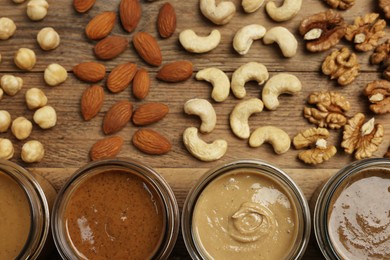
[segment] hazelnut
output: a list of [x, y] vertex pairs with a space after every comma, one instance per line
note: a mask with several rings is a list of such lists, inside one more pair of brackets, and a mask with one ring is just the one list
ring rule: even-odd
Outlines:
[[16, 30], [16, 26], [14, 22], [10, 19], [6, 17], [2, 17], [1, 19], [0, 17], [0, 40], [6, 40], [13, 36]]
[[43, 91], [37, 88], [31, 88], [26, 92], [25, 97], [26, 102], [29, 109], [34, 109], [42, 107], [46, 105], [48, 100], [46, 96]]
[[29, 120], [22, 116], [19, 117], [13, 120], [11, 127], [11, 130], [15, 137], [20, 140], [26, 139], [31, 134], [32, 128], [32, 124]]
[[23, 145], [21, 153], [21, 157], [24, 162], [29, 163], [38, 162], [42, 160], [44, 156], [44, 148], [41, 142], [40, 142], [36, 140], [32, 140], [27, 142]]
[[38, 21], [43, 19], [47, 15], [47, 11], [49, 7], [49, 4], [44, 0], [30, 0], [27, 5], [27, 14], [30, 19], [34, 21]]
[[22, 78], [13, 76], [14, 75], [5, 75], [1, 77], [1, 79], [0, 84], [5, 93], [11, 96], [13, 96], [17, 94], [21, 89], [23, 85], [23, 81]]
[[62, 83], [66, 80], [68, 75], [66, 69], [61, 66], [62, 65], [57, 64], [53, 63], [55, 64], [50, 64], [45, 70], [44, 74], [44, 78], [46, 83], [51, 86], [56, 86]]
[[46, 28], [41, 29], [37, 36], [37, 41], [40, 46], [43, 50], [52, 50], [56, 48], [57, 48], [60, 43], [60, 37], [59, 35], [53, 28], [49, 27], [44, 27]]
[[0, 139], [0, 159], [4, 159], [6, 160], [11, 159], [14, 153], [14, 149], [12, 143], [9, 139], [1, 138]]
[[26, 48], [20, 48], [16, 53], [14, 59], [16, 66], [23, 70], [31, 70], [35, 65], [36, 61], [36, 57], [34, 51], [30, 49]]
[[55, 126], [56, 125], [57, 117], [56, 112], [52, 106], [47, 105], [37, 110], [34, 114], [33, 119], [35, 123], [39, 125], [42, 129], [47, 129]]
[[0, 132], [6, 132], [8, 129], [11, 123], [11, 117], [8, 111], [4, 110], [0, 110]]

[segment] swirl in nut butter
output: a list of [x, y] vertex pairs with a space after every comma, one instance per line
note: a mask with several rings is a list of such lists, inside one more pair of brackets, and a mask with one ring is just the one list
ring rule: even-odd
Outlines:
[[284, 259], [288, 257], [298, 236], [298, 229], [297, 208], [286, 189], [278, 182], [263, 174], [247, 171], [243, 172], [232, 172], [223, 175], [210, 182], [203, 190], [196, 203], [193, 214], [192, 227], [196, 245], [206, 259]]

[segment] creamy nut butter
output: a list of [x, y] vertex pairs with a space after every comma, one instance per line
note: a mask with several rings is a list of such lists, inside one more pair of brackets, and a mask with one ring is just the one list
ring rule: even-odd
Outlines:
[[0, 171], [0, 259], [14, 259], [19, 255], [27, 241], [29, 235], [31, 224], [31, 214], [29, 202], [27, 198], [26, 193], [17, 182], [8, 175]]
[[330, 238], [334, 248], [341, 257], [345, 259], [390, 259], [390, 170], [378, 169], [371, 169], [359, 173], [351, 177], [339, 186], [332, 197], [328, 213], [328, 230]]
[[198, 198], [193, 212], [192, 227], [195, 243], [209, 259], [286, 259], [292, 251], [298, 236], [298, 224], [296, 203], [291, 199], [289, 192], [278, 182], [266, 175], [247, 170], [248, 171], [235, 171], [218, 177], [210, 182], [203, 190]]

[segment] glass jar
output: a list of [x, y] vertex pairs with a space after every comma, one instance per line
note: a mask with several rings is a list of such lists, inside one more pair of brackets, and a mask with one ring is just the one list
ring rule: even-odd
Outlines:
[[[177, 203], [173, 192], [166, 181], [154, 170], [146, 166], [131, 160], [110, 159], [92, 162], [77, 170], [60, 191], [53, 209], [52, 222], [52, 228], [54, 240], [59, 253], [63, 259], [90, 258], [97, 257], [109, 259], [122, 258], [147, 252], [148, 258], [161, 259], [167, 259], [173, 248], [176, 241], [179, 229], [179, 212]], [[149, 239], [153, 234], [152, 241], [142, 242], [142, 238]], [[132, 251], [135, 247], [139, 251]], [[82, 240], [78, 239], [81, 234]]]
[[43, 249], [48, 235], [50, 226], [49, 207], [44, 191], [35, 177], [25, 169], [16, 164], [6, 160], [0, 160], [0, 210], [1, 214], [0, 218], [2, 227], [2, 234], [0, 234], [0, 258], [25, 259], [35, 259], [39, 256]]
[[[326, 182], [319, 193], [315, 206], [314, 211], [313, 223], [315, 236], [321, 251], [325, 258], [330, 260], [337, 259], [366, 259], [371, 258], [364, 254], [379, 253], [383, 254], [381, 258], [379, 254], [374, 258], [376, 259], [387, 259], [390, 254], [389, 239], [389, 234], [387, 234], [387, 241], [380, 243], [375, 240], [386, 236], [382, 234], [369, 234], [366, 232], [374, 232], [382, 230], [389, 232], [388, 228], [382, 229], [383, 226], [390, 225], [389, 199], [390, 197], [390, 160], [383, 158], [371, 158], [354, 162], [348, 165], [339, 171]], [[383, 248], [378, 248], [372, 247], [373, 244], [382, 245]], [[348, 251], [342, 244], [349, 246]], [[343, 243], [339, 238], [344, 237]], [[359, 256], [359, 249], [363, 254]], [[356, 253], [353, 257], [350, 253]], [[377, 216], [382, 215], [382, 219]], [[353, 234], [353, 238], [348, 235]], [[344, 232], [340, 235], [338, 232]]]
[[[284, 257], [278, 256], [271, 257], [290, 259], [300, 259], [303, 255], [309, 241], [311, 226], [310, 213], [308, 205], [303, 193], [290, 177], [281, 170], [265, 162], [258, 160], [237, 160], [212, 169], [205, 173], [190, 191], [184, 204], [182, 216], [182, 231], [185, 244], [192, 259], [228, 258], [235, 259], [251, 259], [268, 258], [272, 256], [263, 254], [265, 252], [280, 251]], [[216, 253], [226, 250], [227, 255], [217, 257], [211, 253], [214, 249]], [[283, 246], [278, 243], [283, 241], [286, 245], [285, 253], [281, 251]], [[282, 230], [288, 221], [290, 226], [288, 231]], [[293, 213], [293, 217], [281, 217], [288, 213]], [[290, 234], [290, 239], [284, 235], [279, 235], [283, 232]], [[269, 248], [264, 241], [271, 241]], [[206, 249], [206, 244], [213, 245]], [[249, 256], [246, 252], [250, 252]]]

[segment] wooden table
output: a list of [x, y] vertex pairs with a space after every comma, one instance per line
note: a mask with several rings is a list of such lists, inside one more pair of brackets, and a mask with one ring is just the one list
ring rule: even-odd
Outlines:
[[[128, 89], [120, 94], [112, 94], [107, 91], [103, 108], [96, 118], [88, 122], [83, 121], [80, 112], [80, 96], [88, 85], [76, 79], [71, 71], [73, 66], [81, 62], [95, 60], [92, 50], [95, 43], [86, 39], [84, 29], [89, 20], [98, 13], [109, 10], [117, 11], [119, 1], [98, 1], [92, 10], [85, 14], [78, 14], [74, 11], [70, 0], [50, 1], [49, 15], [42, 22], [30, 22], [25, 13], [26, 3], [17, 6], [9, 0], [0, 0], [0, 16], [8, 16], [14, 20], [18, 28], [16, 34], [9, 40], [0, 42], [0, 52], [3, 58], [0, 68], [0, 75], [11, 74], [23, 77], [24, 85], [22, 91], [13, 97], [5, 95], [0, 103], [0, 108], [10, 111], [13, 119], [22, 115], [32, 120], [33, 112], [26, 108], [24, 94], [28, 88], [37, 87], [45, 92], [51, 105], [57, 110], [58, 121], [54, 129], [42, 130], [35, 124], [30, 139], [38, 139], [45, 145], [46, 153], [42, 162], [33, 164], [23, 163], [20, 158], [21, 147], [25, 141], [17, 141], [9, 131], [0, 135], [0, 137], [11, 139], [16, 150], [12, 161], [42, 175], [52, 182], [58, 190], [75, 170], [89, 161], [88, 153], [91, 146], [98, 140], [104, 137], [101, 128], [103, 115], [112, 104], [121, 99], [131, 99], [135, 107], [144, 102], [156, 101], [168, 104], [170, 111], [165, 119], [149, 127], [165, 135], [173, 144], [172, 151], [162, 156], [152, 156], [141, 153], [131, 143], [132, 134], [139, 128], [129, 123], [119, 134], [126, 142], [119, 156], [136, 160], [153, 167], [165, 177], [174, 191], [181, 208], [190, 188], [207, 169], [236, 159], [253, 158], [264, 160], [276, 165], [289, 174], [299, 185], [308, 199], [319, 185], [345, 165], [353, 161], [353, 157], [344, 153], [340, 147], [341, 131], [331, 130], [330, 142], [338, 147], [338, 154], [326, 163], [316, 166], [306, 165], [297, 159], [298, 151], [292, 148], [284, 155], [276, 155], [269, 144], [258, 148], [249, 148], [247, 141], [236, 138], [229, 128], [229, 114], [239, 101], [231, 95], [224, 103], [214, 103], [210, 97], [210, 84], [192, 78], [183, 83], [169, 84], [155, 80], [157, 68], [149, 66], [140, 59], [131, 45], [120, 57], [104, 63], [109, 71], [117, 64], [130, 61], [148, 69], [152, 78], [151, 92], [145, 101], [136, 101]], [[359, 77], [350, 86], [340, 87], [319, 71], [322, 61], [330, 51], [315, 54], [307, 52], [297, 30], [301, 20], [309, 14], [325, 10], [327, 6], [320, 0], [305, 0], [301, 12], [289, 22], [277, 23], [269, 19], [263, 7], [253, 14], [245, 14], [240, 6], [240, 1], [235, 0], [238, 11], [232, 21], [224, 26], [215, 26], [200, 14], [198, 1], [170, 0], [177, 12], [177, 28], [173, 37], [165, 40], [158, 37], [156, 30], [156, 18], [163, 1], [152, 2], [142, 1], [143, 15], [136, 31], [146, 31], [157, 37], [162, 50], [164, 63], [184, 59], [193, 61], [195, 71], [212, 66], [220, 68], [229, 75], [241, 65], [251, 61], [262, 62], [268, 69], [271, 76], [281, 72], [289, 72], [300, 78], [304, 89], [296, 95], [284, 95], [280, 97], [281, 105], [276, 111], [264, 111], [249, 118], [251, 129], [266, 125], [273, 125], [283, 129], [292, 137], [302, 130], [313, 126], [303, 118], [302, 112], [307, 97], [312, 91], [331, 90], [341, 92], [351, 103], [350, 117], [360, 111], [370, 117], [374, 115], [368, 110], [368, 101], [362, 94], [362, 89], [367, 83], [380, 77], [376, 67], [369, 65], [370, 52], [357, 54], [362, 68]], [[216, 129], [212, 133], [202, 136], [208, 142], [220, 137], [228, 141], [229, 147], [224, 157], [216, 162], [205, 163], [193, 158], [184, 147], [181, 134], [188, 126], [199, 126], [199, 119], [183, 113], [183, 104], [190, 98], [205, 98], [212, 102], [218, 117]], [[231, 46], [234, 34], [241, 26], [258, 23], [269, 29], [274, 26], [285, 26], [296, 35], [299, 43], [298, 53], [294, 58], [285, 59], [276, 45], [267, 46], [260, 41], [254, 42], [248, 54], [244, 56], [237, 55]], [[212, 29], [218, 28], [222, 35], [222, 42], [215, 50], [205, 54], [189, 54], [178, 43], [178, 32], [190, 28], [207, 35]], [[47, 26], [53, 26], [61, 35], [61, 44], [56, 50], [47, 52], [41, 51], [35, 39], [39, 30]], [[69, 71], [69, 79], [63, 84], [53, 88], [44, 84], [43, 71], [51, 63], [59, 63]], [[22, 72], [13, 64], [13, 55], [21, 46], [36, 50], [37, 64], [31, 72]], [[342, 13], [348, 23], [352, 23], [355, 17], [378, 9], [375, 1], [357, 1], [356, 5], [349, 10]], [[385, 139], [375, 156], [382, 157], [390, 143], [390, 115], [374, 116], [385, 127]], [[178, 259], [189, 258], [181, 238], [179, 238], [171, 257]], [[304, 259], [322, 259], [321, 253], [316, 247], [312, 234], [312, 239]], [[262, 88], [251, 82], [246, 85], [247, 97], [260, 97]], [[127, 36], [130, 40], [132, 36], [124, 32], [118, 22], [112, 34]], [[347, 42], [342, 40], [337, 47], [352, 46]]]

